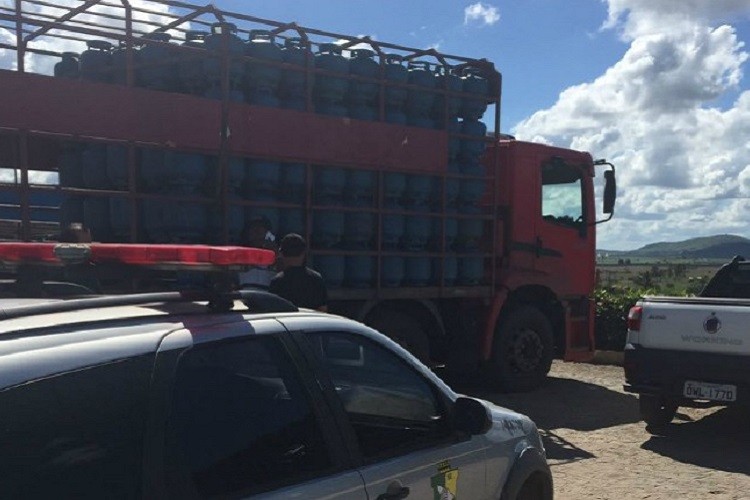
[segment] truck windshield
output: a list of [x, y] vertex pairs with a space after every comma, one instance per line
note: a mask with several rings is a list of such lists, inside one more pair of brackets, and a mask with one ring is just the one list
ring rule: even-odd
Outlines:
[[542, 167], [542, 215], [544, 220], [557, 223], [574, 226], [581, 224], [584, 220], [582, 190], [582, 180], [580, 170], [561, 161], [553, 161]]

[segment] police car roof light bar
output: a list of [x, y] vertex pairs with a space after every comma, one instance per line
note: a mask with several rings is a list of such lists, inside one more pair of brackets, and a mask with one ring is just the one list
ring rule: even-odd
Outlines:
[[266, 266], [275, 263], [275, 253], [264, 249], [228, 246], [150, 244], [56, 243], [0, 243], [0, 262], [19, 264], [63, 264], [72, 261], [98, 263], [115, 263], [144, 266], [169, 264], [189, 267], [198, 265], [223, 266]]

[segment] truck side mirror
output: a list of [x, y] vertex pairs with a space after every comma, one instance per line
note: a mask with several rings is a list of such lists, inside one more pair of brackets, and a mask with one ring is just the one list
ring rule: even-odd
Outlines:
[[616, 198], [616, 185], [615, 170], [609, 170], [604, 172], [605, 182], [603, 201], [603, 212], [606, 214], [613, 214]]

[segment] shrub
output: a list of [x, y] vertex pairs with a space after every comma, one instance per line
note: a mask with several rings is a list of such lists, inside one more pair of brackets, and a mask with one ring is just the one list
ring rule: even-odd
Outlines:
[[610, 287], [596, 289], [594, 295], [596, 303], [595, 336], [596, 348], [600, 350], [609, 350], [620, 351], [624, 349], [627, 331], [627, 316], [630, 308], [644, 295], [653, 294], [653, 291], [646, 289], [639, 289]]

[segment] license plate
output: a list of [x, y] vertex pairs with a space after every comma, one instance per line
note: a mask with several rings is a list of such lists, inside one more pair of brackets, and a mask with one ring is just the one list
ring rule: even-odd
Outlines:
[[737, 393], [736, 385], [715, 384], [693, 381], [686, 381], [684, 385], [683, 395], [688, 398], [703, 400], [730, 402], [736, 401]]

